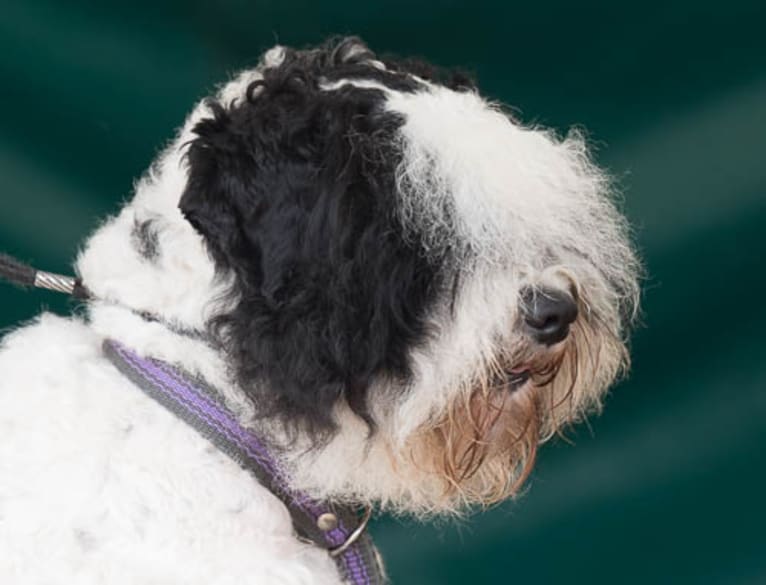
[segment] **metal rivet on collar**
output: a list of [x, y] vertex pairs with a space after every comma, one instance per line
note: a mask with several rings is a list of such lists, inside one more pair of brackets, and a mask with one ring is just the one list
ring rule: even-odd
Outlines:
[[320, 515], [317, 520], [317, 526], [321, 531], [326, 532], [333, 530], [338, 527], [338, 519], [336, 515], [332, 513], [327, 512]]
[[372, 507], [366, 507], [363, 517], [359, 525], [348, 537], [344, 543], [337, 547], [329, 550], [330, 556], [335, 557], [342, 555], [345, 551], [355, 543], [364, 532], [372, 514]]

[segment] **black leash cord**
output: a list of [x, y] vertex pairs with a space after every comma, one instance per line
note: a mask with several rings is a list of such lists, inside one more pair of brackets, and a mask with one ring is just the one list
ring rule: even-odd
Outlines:
[[14, 284], [24, 287], [30, 287], [34, 285], [36, 270], [32, 267], [6, 254], [0, 253], [0, 276]]
[[0, 277], [18, 286], [41, 288], [68, 294], [79, 299], [87, 299], [91, 296], [79, 278], [70, 277], [38, 270], [4, 253], [0, 253]]

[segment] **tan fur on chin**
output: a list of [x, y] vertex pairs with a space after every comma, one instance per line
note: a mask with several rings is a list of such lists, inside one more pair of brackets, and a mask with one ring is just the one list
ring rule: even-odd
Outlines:
[[[557, 434], [561, 435], [567, 425], [581, 420], [589, 413], [600, 409], [601, 399], [607, 386], [627, 363], [627, 352], [622, 342], [603, 326], [590, 324], [581, 318], [572, 328], [569, 338], [553, 351], [518, 352], [511, 358], [497, 359], [480, 369], [482, 377], [467, 384], [443, 415], [420, 428], [409, 441], [409, 459], [421, 470], [439, 478], [442, 488], [442, 495], [437, 505], [439, 511], [458, 514], [473, 506], [488, 507], [517, 495], [531, 474], [539, 445]], [[520, 364], [529, 366], [531, 379], [518, 388], [512, 389], [506, 381], [510, 370]]]

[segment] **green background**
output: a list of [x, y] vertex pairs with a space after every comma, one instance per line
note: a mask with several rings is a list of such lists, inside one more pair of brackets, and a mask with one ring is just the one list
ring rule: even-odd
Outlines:
[[[560, 441], [545, 448], [527, 494], [518, 501], [464, 522], [422, 526], [383, 517], [372, 527], [395, 584], [526, 583], [766, 583], [766, 343], [766, 275], [766, 11], [763, 1], [616, 2], [600, 5], [560, 0], [502, 4], [478, 1], [270, 1], [83, 3], [72, 1], [0, 0], [0, 249], [66, 273], [79, 243], [105, 214], [112, 213], [193, 104], [229, 73], [255, 62], [259, 52], [276, 42], [302, 46], [334, 33], [359, 33], [375, 50], [420, 55], [441, 64], [473, 69], [485, 93], [516, 107], [522, 119], [565, 129], [574, 123], [586, 127], [599, 147], [598, 159], [619, 178], [649, 276], [645, 284], [643, 327], [633, 336], [634, 369], [629, 379], [614, 390], [603, 415], [570, 432], [574, 445]], [[0, 328], [34, 316], [44, 305], [60, 313], [70, 310], [65, 301], [45, 292], [28, 294], [0, 285]]]

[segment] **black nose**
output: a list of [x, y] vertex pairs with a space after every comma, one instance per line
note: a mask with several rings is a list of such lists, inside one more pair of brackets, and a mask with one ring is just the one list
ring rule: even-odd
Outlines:
[[521, 293], [523, 319], [532, 337], [538, 342], [545, 345], [552, 345], [565, 339], [569, 332], [569, 325], [575, 321], [578, 313], [577, 304], [571, 295], [566, 292], [550, 289], [541, 289], [525, 288]]

